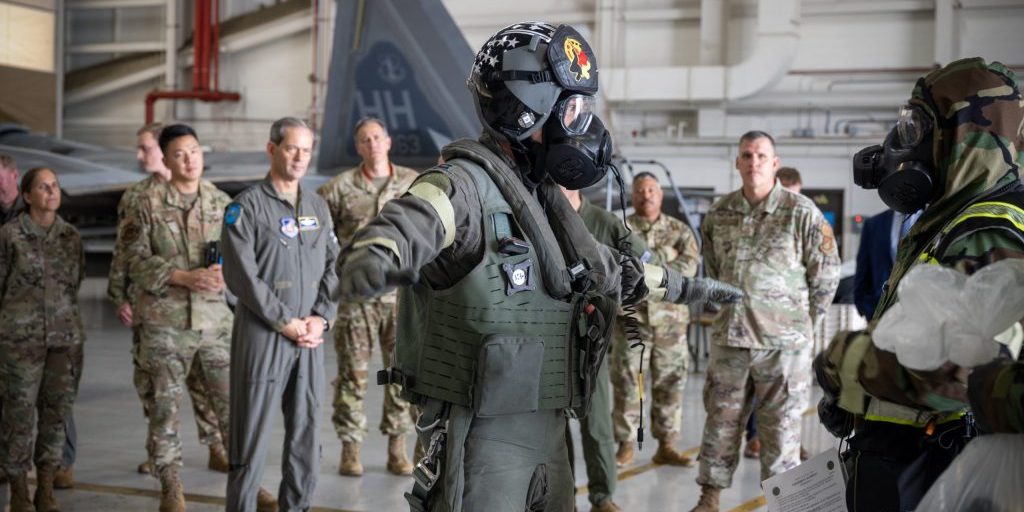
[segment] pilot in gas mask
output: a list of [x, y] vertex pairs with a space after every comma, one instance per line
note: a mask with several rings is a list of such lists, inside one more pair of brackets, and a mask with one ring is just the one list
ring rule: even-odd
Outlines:
[[406, 496], [413, 510], [568, 510], [573, 506], [573, 486], [565, 443], [565, 413], [585, 414], [595, 371], [610, 340], [611, 322], [622, 296], [636, 301], [650, 293], [661, 300], [736, 300], [737, 291], [717, 282], [685, 279], [664, 269], [648, 285], [642, 267], [624, 268], [615, 252], [596, 243], [558, 187], [577, 188], [593, 184], [604, 176], [611, 154], [610, 137], [593, 111], [599, 69], [588, 43], [573, 27], [530, 22], [508, 26], [491, 37], [477, 54], [468, 82], [485, 133], [478, 140], [462, 139], [442, 148], [443, 164], [425, 171], [403, 196], [386, 204], [378, 216], [357, 232], [338, 258], [339, 298], [370, 298], [400, 284], [395, 359], [378, 377], [378, 383], [399, 383], [405, 396], [422, 408], [417, 430], [427, 451], [414, 472], [416, 484]]
[[478, 52], [468, 83], [478, 113], [488, 133], [500, 143], [507, 143], [520, 169], [526, 171], [524, 178], [535, 185], [547, 177], [569, 189], [580, 189], [596, 183], [604, 176], [611, 157], [610, 137], [595, 113], [595, 94], [598, 89], [598, 71], [596, 58], [585, 39], [572, 27], [565, 25], [556, 28], [542, 23], [512, 25], [495, 34]]

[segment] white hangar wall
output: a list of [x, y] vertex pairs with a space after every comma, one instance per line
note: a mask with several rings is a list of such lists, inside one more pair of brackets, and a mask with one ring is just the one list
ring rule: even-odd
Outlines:
[[[663, 0], [608, 0], [481, 2], [474, 0], [444, 0], [462, 35], [475, 48], [497, 29], [516, 20], [533, 19], [575, 24], [593, 42], [602, 73], [601, 110], [622, 154], [635, 159], [656, 159], [666, 164], [680, 186], [712, 189], [721, 194], [739, 187], [733, 164], [738, 135], [755, 128], [777, 136], [781, 161], [802, 171], [806, 187], [843, 190], [843, 215], [872, 214], [885, 208], [874, 193], [857, 189], [850, 175], [850, 158], [858, 149], [881, 140], [916, 79], [935, 64], [977, 54], [1024, 71], [1024, 2], [1009, 0], [710, 0], [695, 2]], [[157, 103], [157, 116], [192, 122], [206, 142], [223, 149], [260, 150], [270, 121], [284, 115], [322, 115], [322, 87], [315, 87], [309, 78], [325, 76], [333, 7], [329, 1], [321, 6], [318, 45], [310, 29], [317, 14], [308, 0], [303, 7], [258, 28], [224, 39], [220, 82], [223, 89], [242, 93], [241, 102], [208, 104], [186, 101]], [[166, 73], [120, 87], [100, 86], [67, 93], [64, 109], [64, 137], [126, 147], [142, 120], [145, 93], [168, 82]], [[67, 45], [117, 41], [138, 42], [166, 30], [162, 15], [129, 10], [70, 14]], [[252, 0], [220, 0], [225, 18], [269, 7], [271, 3]], [[68, 53], [67, 65], [71, 70], [108, 59], [115, 54]], [[180, 87], [191, 83], [188, 51], [177, 56], [175, 79]], [[179, 5], [177, 38], [184, 42], [190, 34], [191, 15]], [[853, 257], [857, 238], [848, 229], [844, 236], [844, 258]]]

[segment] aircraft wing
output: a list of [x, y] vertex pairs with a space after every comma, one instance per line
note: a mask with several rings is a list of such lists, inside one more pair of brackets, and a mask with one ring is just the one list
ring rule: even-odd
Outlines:
[[35, 167], [48, 167], [57, 174], [62, 190], [70, 196], [78, 196], [95, 193], [119, 191], [145, 177], [140, 172], [127, 170], [100, 163], [94, 163], [84, 159], [57, 154], [44, 150], [0, 144], [0, 153], [6, 153], [15, 158], [19, 168], [22, 172]]

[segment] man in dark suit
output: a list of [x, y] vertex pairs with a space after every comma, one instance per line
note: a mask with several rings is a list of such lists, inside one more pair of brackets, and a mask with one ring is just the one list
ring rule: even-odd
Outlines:
[[871, 320], [885, 284], [889, 277], [894, 261], [899, 240], [903, 238], [920, 215], [921, 211], [909, 215], [898, 213], [890, 209], [865, 220], [861, 236], [857, 257], [857, 262], [854, 280], [854, 294], [856, 308], [860, 314]]

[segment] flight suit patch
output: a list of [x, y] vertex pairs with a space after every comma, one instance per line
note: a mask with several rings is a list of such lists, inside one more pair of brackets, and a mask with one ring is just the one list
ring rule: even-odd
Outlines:
[[237, 222], [240, 217], [241, 213], [241, 205], [236, 202], [232, 202], [227, 206], [224, 217], [224, 221], [226, 225], [233, 225]]
[[532, 259], [527, 259], [518, 263], [504, 263], [501, 267], [505, 275], [506, 281], [506, 295], [510, 296], [516, 293], [535, 289], [535, 282]]
[[280, 219], [280, 225], [281, 223], [280, 232], [289, 238], [294, 238], [298, 235], [299, 231], [299, 227], [297, 222], [295, 218], [291, 217], [285, 217]]
[[298, 223], [300, 231], [309, 231], [319, 229], [320, 225], [318, 217], [314, 216], [303, 216], [298, 218]]

